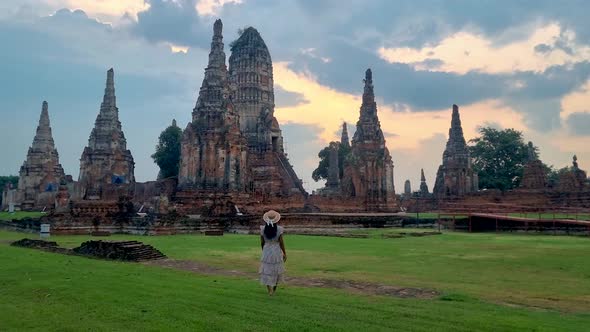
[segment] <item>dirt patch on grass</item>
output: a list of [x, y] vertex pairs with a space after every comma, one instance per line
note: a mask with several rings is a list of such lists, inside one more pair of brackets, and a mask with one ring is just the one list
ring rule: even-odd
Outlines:
[[[285, 277], [286, 284], [292, 286], [330, 288], [341, 289], [359, 294], [391, 296], [401, 298], [409, 298], [432, 299], [439, 296], [440, 292], [431, 289], [411, 288], [397, 287], [388, 285], [373, 283], [342, 280], [299, 277]], [[145, 262], [143, 264], [163, 267], [203, 274], [208, 275], [215, 275], [245, 277], [253, 279], [258, 279], [258, 274], [235, 270], [228, 270], [193, 261], [183, 260], [164, 259], [164, 260]]]

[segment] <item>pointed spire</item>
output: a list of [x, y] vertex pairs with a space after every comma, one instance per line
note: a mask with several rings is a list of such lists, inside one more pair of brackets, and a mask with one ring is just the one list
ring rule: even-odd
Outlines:
[[53, 191], [65, 176], [62, 166], [59, 163], [59, 155], [55, 147], [50, 124], [48, 109], [48, 104], [45, 100], [42, 104], [42, 108], [35, 136], [32, 145], [28, 150], [26, 159], [21, 167], [19, 174], [19, 189], [23, 191], [25, 196], [25, 200], [30, 200], [35, 201], [39, 192]]
[[114, 82], [114, 72], [113, 68], [110, 68], [107, 72], [107, 77], [105, 90], [103, 100], [103, 102], [101, 106], [101, 112], [103, 108], [105, 109], [109, 108], [116, 107], [116, 100]]
[[372, 72], [370, 68], [368, 68], [365, 73], [365, 83], [368, 84], [372, 84]]
[[171, 126], [173, 127], [177, 127], [177, 123], [175, 119], [173, 119], [172, 122]]
[[447, 143], [447, 147], [452, 146], [456, 149], [466, 147], [466, 143], [463, 132], [460, 118], [459, 107], [454, 104], [452, 108], [452, 116], [451, 127], [449, 130], [449, 139]]
[[227, 70], [225, 62], [226, 57], [224, 52], [224, 48], [222, 32], [222, 21], [219, 19], [214, 22], [212, 39], [208, 65], [205, 69], [204, 77], [199, 92], [198, 98], [192, 114], [193, 122], [195, 122], [199, 116], [200, 110], [212, 110], [225, 112], [234, 108], [230, 97], [230, 93]]
[[83, 199], [110, 199], [114, 196], [108, 196], [110, 191], [103, 192], [103, 186], [110, 184], [131, 184], [135, 182], [134, 171], [134, 161], [130, 150], [127, 150], [126, 139], [119, 120], [115, 94], [114, 71], [111, 67], [107, 72], [107, 77], [103, 100], [93, 128], [88, 139], [88, 144], [83, 151], [80, 160], [80, 166], [79, 181], [84, 189], [85, 195]]
[[89, 142], [88, 146], [94, 149], [100, 149], [121, 148], [122, 150], [126, 150], [126, 142], [118, 115], [118, 110], [116, 103], [114, 76], [114, 71], [111, 67], [107, 72], [107, 76], [103, 99], [100, 106], [100, 110], [89, 138]]
[[39, 123], [39, 127], [43, 126], [41, 125], [48, 127], [50, 126], [50, 122], [48, 112], [48, 105], [47, 101], [43, 101], [42, 106], [42, 111], [40, 117]]
[[39, 122], [36, 130], [36, 134], [33, 141], [32, 148], [38, 150], [50, 150], [54, 149], [54, 141], [52, 137], [52, 131], [50, 125], [48, 110], [48, 104], [45, 100], [42, 104], [42, 110], [40, 116]]
[[217, 19], [214, 23], [214, 37], [222, 37], [222, 32], [223, 24], [221, 20], [222, 19]]
[[461, 124], [459, 109], [458, 105], [452, 105], [452, 115], [451, 126], [449, 130], [449, 137], [443, 154], [442, 163], [437, 173], [433, 193], [440, 197], [449, 195], [454, 196], [459, 196], [476, 191], [478, 187], [478, 180], [477, 175], [473, 170], [469, 150], [465, 140]]
[[426, 183], [426, 181], [423, 169], [421, 169], [421, 175], [420, 192], [421, 196], [423, 196], [429, 194], [429, 191], [428, 186]]
[[453, 104], [452, 109], [452, 127], [461, 127], [461, 123], [459, 111], [459, 107], [455, 104]]
[[385, 143], [385, 141], [380, 125], [377, 113], [377, 105], [375, 101], [374, 89], [371, 70], [370, 68], [365, 71], [365, 78], [363, 79], [364, 85], [364, 89], [363, 93], [359, 119], [356, 126], [356, 130], [352, 142], [353, 147], [357, 142], [370, 141], [377, 141], [380, 145]]
[[214, 24], [213, 31], [213, 35], [211, 45], [211, 49], [209, 55], [209, 60], [208, 67], [216, 67], [218, 68], [225, 67], [225, 55], [224, 50], [223, 37], [222, 33], [223, 25], [221, 19], [217, 19]]
[[374, 90], [372, 76], [372, 72], [370, 68], [368, 68], [365, 73], [365, 79], [363, 80], [364, 84], [363, 101], [363, 106], [367, 106], [367, 109], [371, 109], [375, 102]]
[[342, 125], [341, 138], [341, 145], [344, 146], [350, 147], [350, 141], [347, 128], [347, 123], [345, 122], [344, 121]]

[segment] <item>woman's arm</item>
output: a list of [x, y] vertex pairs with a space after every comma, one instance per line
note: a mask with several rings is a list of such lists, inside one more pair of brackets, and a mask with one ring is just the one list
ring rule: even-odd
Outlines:
[[286, 254], [283, 238], [281, 234], [279, 238], [280, 247], [283, 253], [283, 261], [285, 262], [287, 260], [287, 256]]
[[260, 238], [261, 242], [261, 249], [265, 248], [264, 247], [265, 241], [263, 236], [261, 234]]

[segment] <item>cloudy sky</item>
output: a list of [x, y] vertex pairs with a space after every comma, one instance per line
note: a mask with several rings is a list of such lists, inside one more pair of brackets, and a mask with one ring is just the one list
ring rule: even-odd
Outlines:
[[338, 138], [340, 122], [357, 123], [365, 68], [372, 67], [381, 124], [395, 164], [396, 189], [400, 192], [406, 179], [411, 179], [413, 190], [418, 188], [420, 168], [424, 168], [430, 188], [443, 152], [453, 103], [460, 105], [466, 139], [474, 138], [478, 126], [487, 125], [520, 130], [540, 148], [542, 160], [559, 168], [570, 164], [572, 155], [577, 152], [581, 168], [590, 169], [590, 24], [586, 14], [590, 11], [590, 1], [580, 0], [225, 0], [4, 0], [0, 1], [0, 175], [17, 174], [33, 138], [43, 99], [48, 101], [55, 142], [66, 172], [78, 177], [80, 156], [99, 110], [107, 70], [114, 66], [117, 98], [123, 129], [136, 162], [137, 181], [155, 180], [158, 169], [150, 158], [160, 132], [175, 118], [183, 128], [188, 123], [204, 73], [214, 19], [222, 18], [226, 45], [237, 37], [238, 29], [254, 25], [265, 40], [273, 57], [276, 100], [276, 115], [282, 127], [289, 159], [309, 190], [324, 185], [311, 181], [311, 173], [317, 164], [317, 152], [330, 141]]

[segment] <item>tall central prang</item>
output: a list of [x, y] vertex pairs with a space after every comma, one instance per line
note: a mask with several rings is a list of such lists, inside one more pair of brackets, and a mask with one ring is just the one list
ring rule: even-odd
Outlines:
[[221, 20], [217, 20], [214, 24], [213, 34], [208, 64], [206, 68], [196, 105], [192, 113], [192, 122], [188, 124], [183, 134], [181, 146], [181, 156], [178, 183], [180, 189], [190, 189], [241, 192], [246, 190], [246, 165], [247, 159], [246, 142], [240, 130], [238, 114], [234, 111], [234, 107], [231, 99], [223, 48], [222, 25]]
[[229, 59], [229, 78], [232, 94], [232, 99], [240, 119], [240, 129], [247, 140], [248, 150], [248, 163], [251, 177], [248, 186], [249, 190], [254, 193], [272, 197], [280, 196], [284, 197], [296, 195], [301, 197], [307, 194], [303, 188], [300, 180], [293, 169], [284, 151], [282, 134], [277, 120], [274, 115], [274, 96], [272, 60], [266, 44], [256, 29], [252, 27], [248, 27], [243, 31], [238, 39], [231, 44], [231, 55]]

